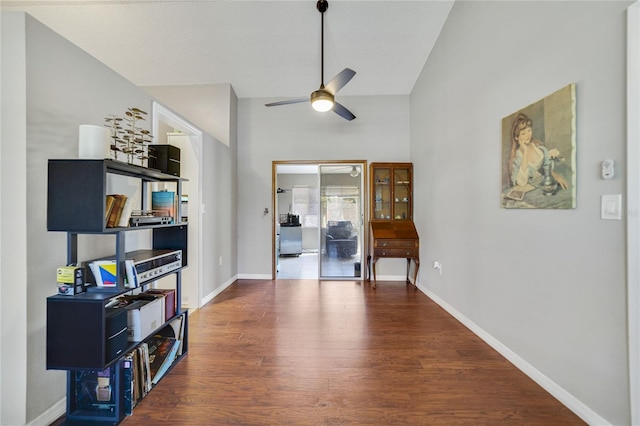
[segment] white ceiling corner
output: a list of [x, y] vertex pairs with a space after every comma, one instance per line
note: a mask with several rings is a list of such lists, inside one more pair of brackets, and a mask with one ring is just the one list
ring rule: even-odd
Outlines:
[[[282, 98], [307, 96], [320, 86], [320, 14], [316, 8], [316, 0], [200, 0], [2, 0], [1, 10], [20, 10], [28, 13], [137, 85], [155, 87], [178, 86], [185, 92], [187, 86], [230, 85], [239, 98]], [[347, 66], [358, 73], [340, 92], [338, 96], [406, 95], [410, 93], [447, 18], [455, 0], [367, 1], [329, 0], [329, 8], [325, 14], [325, 83]], [[194, 101], [198, 101], [198, 95], [193, 91]], [[200, 102], [207, 101], [200, 93]]]

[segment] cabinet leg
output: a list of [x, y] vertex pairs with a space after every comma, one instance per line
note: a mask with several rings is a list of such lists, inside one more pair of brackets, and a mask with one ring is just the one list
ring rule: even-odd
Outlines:
[[366, 261], [366, 270], [367, 268], [366, 275], [367, 281], [370, 281], [371, 279], [371, 269], [370, 271], [371, 265], [371, 255], [368, 255]]
[[377, 258], [373, 258], [372, 264], [373, 278], [373, 288], [376, 288], [377, 283], [376, 272], [376, 263], [378, 259]]
[[414, 274], [413, 278], [414, 288], [417, 289], [417, 277], [420, 264], [420, 262], [419, 258], [414, 258], [415, 267]]
[[406, 261], [407, 259], [406, 279], [406, 283], [410, 283], [409, 275], [410, 271], [411, 258], [407, 258]]

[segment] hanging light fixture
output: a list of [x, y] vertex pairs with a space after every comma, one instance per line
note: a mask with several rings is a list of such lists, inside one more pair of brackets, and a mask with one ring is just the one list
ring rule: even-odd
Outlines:
[[332, 109], [334, 105], [334, 96], [323, 88], [315, 91], [311, 94], [310, 98], [312, 106], [316, 111], [320, 112], [324, 112], [328, 111]]
[[359, 174], [359, 170], [355, 167], [357, 166], [353, 166], [351, 171], [350, 174], [351, 177], [357, 177]]
[[324, 86], [324, 14], [328, 8], [328, 0], [318, 0], [316, 6], [317, 10], [321, 13], [321, 42], [320, 85], [319, 89], [311, 93], [310, 97], [293, 99], [265, 104], [267, 107], [291, 104], [310, 101], [313, 109], [319, 112], [325, 112], [331, 110], [343, 118], [349, 121], [355, 119], [355, 115], [334, 99], [336, 93], [352, 79], [356, 72], [348, 68], [344, 69]]

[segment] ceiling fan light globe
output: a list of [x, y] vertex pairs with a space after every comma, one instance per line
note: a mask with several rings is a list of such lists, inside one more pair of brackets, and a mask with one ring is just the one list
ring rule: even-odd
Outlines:
[[334, 104], [334, 99], [332, 95], [326, 91], [322, 90], [317, 90], [311, 94], [311, 104], [314, 109], [319, 112], [324, 112], [328, 111], [332, 109]]
[[330, 110], [333, 106], [333, 102], [332, 102], [328, 100], [316, 100], [316, 101], [312, 103], [312, 106], [316, 111], [321, 112], [325, 112]]

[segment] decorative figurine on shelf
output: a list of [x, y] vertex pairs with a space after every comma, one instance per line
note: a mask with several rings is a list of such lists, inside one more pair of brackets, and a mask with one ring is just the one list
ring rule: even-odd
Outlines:
[[[139, 165], [144, 165], [144, 161], [148, 158], [148, 145], [153, 142], [153, 137], [148, 130], [137, 127], [137, 122], [145, 119], [146, 112], [132, 106], [125, 113], [126, 117], [124, 118], [111, 114], [105, 118], [106, 126], [111, 130], [111, 148], [114, 160], [119, 160], [120, 154], [124, 154], [128, 163], [133, 165], [135, 160], [139, 160]], [[122, 121], [127, 121], [127, 128], [121, 127]]]

